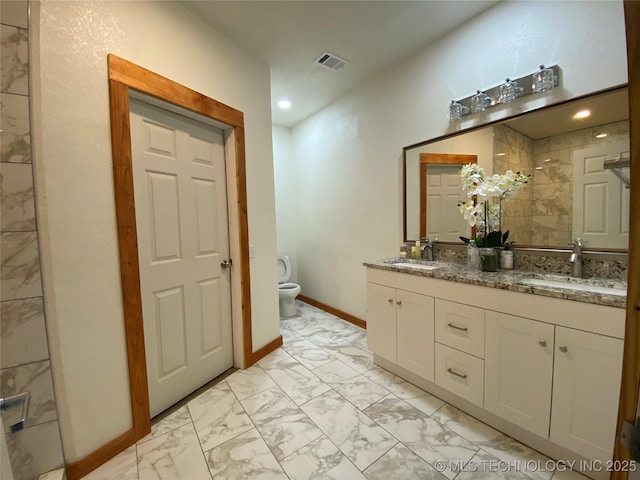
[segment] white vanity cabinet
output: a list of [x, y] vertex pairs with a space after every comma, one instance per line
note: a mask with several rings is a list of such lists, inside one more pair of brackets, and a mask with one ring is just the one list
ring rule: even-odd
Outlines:
[[554, 326], [546, 323], [490, 311], [486, 311], [485, 370], [485, 409], [527, 430], [546, 438], [548, 436], [551, 406], [553, 363]]
[[370, 347], [377, 363], [510, 435], [555, 458], [568, 458], [606, 461], [612, 459], [621, 373], [625, 309], [479, 286], [378, 269], [369, 268], [367, 272], [368, 287], [367, 326]]
[[623, 340], [557, 326], [556, 331], [550, 440], [591, 459], [610, 460], [614, 445], [618, 403], [621, 378]]
[[385, 359], [390, 360], [411, 372], [429, 381], [434, 381], [434, 298], [407, 291], [381, 285], [369, 283], [367, 290], [367, 329], [369, 348]]

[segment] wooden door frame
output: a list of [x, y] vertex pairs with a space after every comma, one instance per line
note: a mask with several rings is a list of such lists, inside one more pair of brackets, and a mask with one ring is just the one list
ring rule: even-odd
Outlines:
[[429, 153], [420, 153], [419, 173], [420, 177], [420, 239], [427, 238], [427, 207], [426, 203], [427, 195], [427, 167], [429, 164], [450, 165], [463, 165], [471, 163], [477, 164], [477, 155], [467, 154], [451, 154]]
[[140, 282], [132, 164], [130, 121], [130, 93], [140, 92], [159, 100], [193, 112], [228, 126], [224, 131], [227, 173], [226, 181], [229, 198], [229, 228], [231, 254], [234, 261], [232, 281], [232, 307], [234, 346], [234, 365], [245, 369], [283, 344], [281, 336], [253, 353], [246, 177], [244, 125], [243, 113], [226, 105], [128, 61], [110, 54], [108, 58], [111, 139], [119, 255], [132, 419], [133, 427], [77, 462], [67, 465], [67, 477], [71, 480], [81, 478], [143, 437], [150, 432], [150, 416]]
[[[640, 27], [640, 1], [624, 0], [625, 26], [626, 30], [630, 121], [631, 165], [630, 219], [629, 238], [628, 283], [622, 377], [614, 454], [615, 461], [626, 461], [630, 459], [630, 451], [620, 443], [622, 425], [624, 421], [635, 423], [640, 379], [640, 245], [640, 217], [637, 213], [640, 209]], [[610, 478], [614, 480], [628, 479], [628, 472], [617, 471], [611, 473]]]

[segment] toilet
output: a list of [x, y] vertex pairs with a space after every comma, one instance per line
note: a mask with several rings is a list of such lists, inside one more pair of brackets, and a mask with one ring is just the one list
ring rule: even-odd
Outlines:
[[285, 318], [292, 317], [298, 315], [295, 305], [295, 299], [301, 291], [301, 287], [297, 284], [293, 283], [285, 283], [289, 280], [291, 272], [291, 265], [288, 256], [283, 255], [278, 257], [278, 269], [279, 283], [278, 287], [279, 295], [279, 301], [280, 317]]

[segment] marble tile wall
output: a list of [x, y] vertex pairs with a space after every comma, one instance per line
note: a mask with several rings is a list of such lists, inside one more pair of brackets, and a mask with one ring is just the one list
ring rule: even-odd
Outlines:
[[[543, 169], [534, 171], [533, 202], [533, 218], [534, 234], [532, 244], [539, 245], [564, 245], [572, 240], [573, 165], [572, 160], [573, 150], [580, 149], [599, 144], [629, 139], [629, 125], [627, 120], [608, 124], [535, 140], [533, 153], [534, 163]], [[607, 133], [607, 137], [600, 139], [595, 138], [596, 134]]]
[[64, 465], [49, 355], [42, 292], [30, 141], [29, 97], [28, 80], [28, 1], [1, 0], [0, 5], [1, 68], [0, 93], [1, 119], [0, 150], [0, 396], [7, 397], [25, 391], [30, 391], [29, 415], [24, 429], [15, 433], [9, 433], [9, 426], [17, 420], [18, 412], [13, 409], [3, 413], [5, 432], [13, 473], [15, 480], [32, 480], [43, 474]]
[[[532, 174], [534, 170], [533, 159], [533, 140], [526, 136], [504, 125], [496, 125], [494, 129], [494, 150], [493, 173], [503, 174], [508, 170]], [[502, 202], [501, 228], [503, 232], [510, 231], [509, 241], [514, 241], [520, 244], [532, 244], [531, 239], [533, 235], [532, 221], [533, 211], [533, 185], [527, 185], [519, 190], [516, 196]]]

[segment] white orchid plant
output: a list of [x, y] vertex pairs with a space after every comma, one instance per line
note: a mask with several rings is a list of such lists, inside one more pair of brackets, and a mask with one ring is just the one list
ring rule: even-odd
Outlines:
[[[493, 247], [506, 245], [509, 234], [509, 230], [502, 234], [501, 227], [501, 206], [502, 200], [506, 200], [516, 195], [519, 189], [531, 180], [531, 175], [509, 170], [503, 175], [495, 174], [487, 178], [484, 169], [476, 164], [467, 164], [462, 167], [460, 173], [462, 184], [462, 189], [466, 191], [467, 200], [458, 202], [460, 211], [471, 227], [475, 227], [477, 231], [483, 231], [484, 235], [471, 239], [464, 237], [459, 237], [466, 243], [474, 242], [478, 247]], [[489, 200], [497, 197], [498, 203]]]

